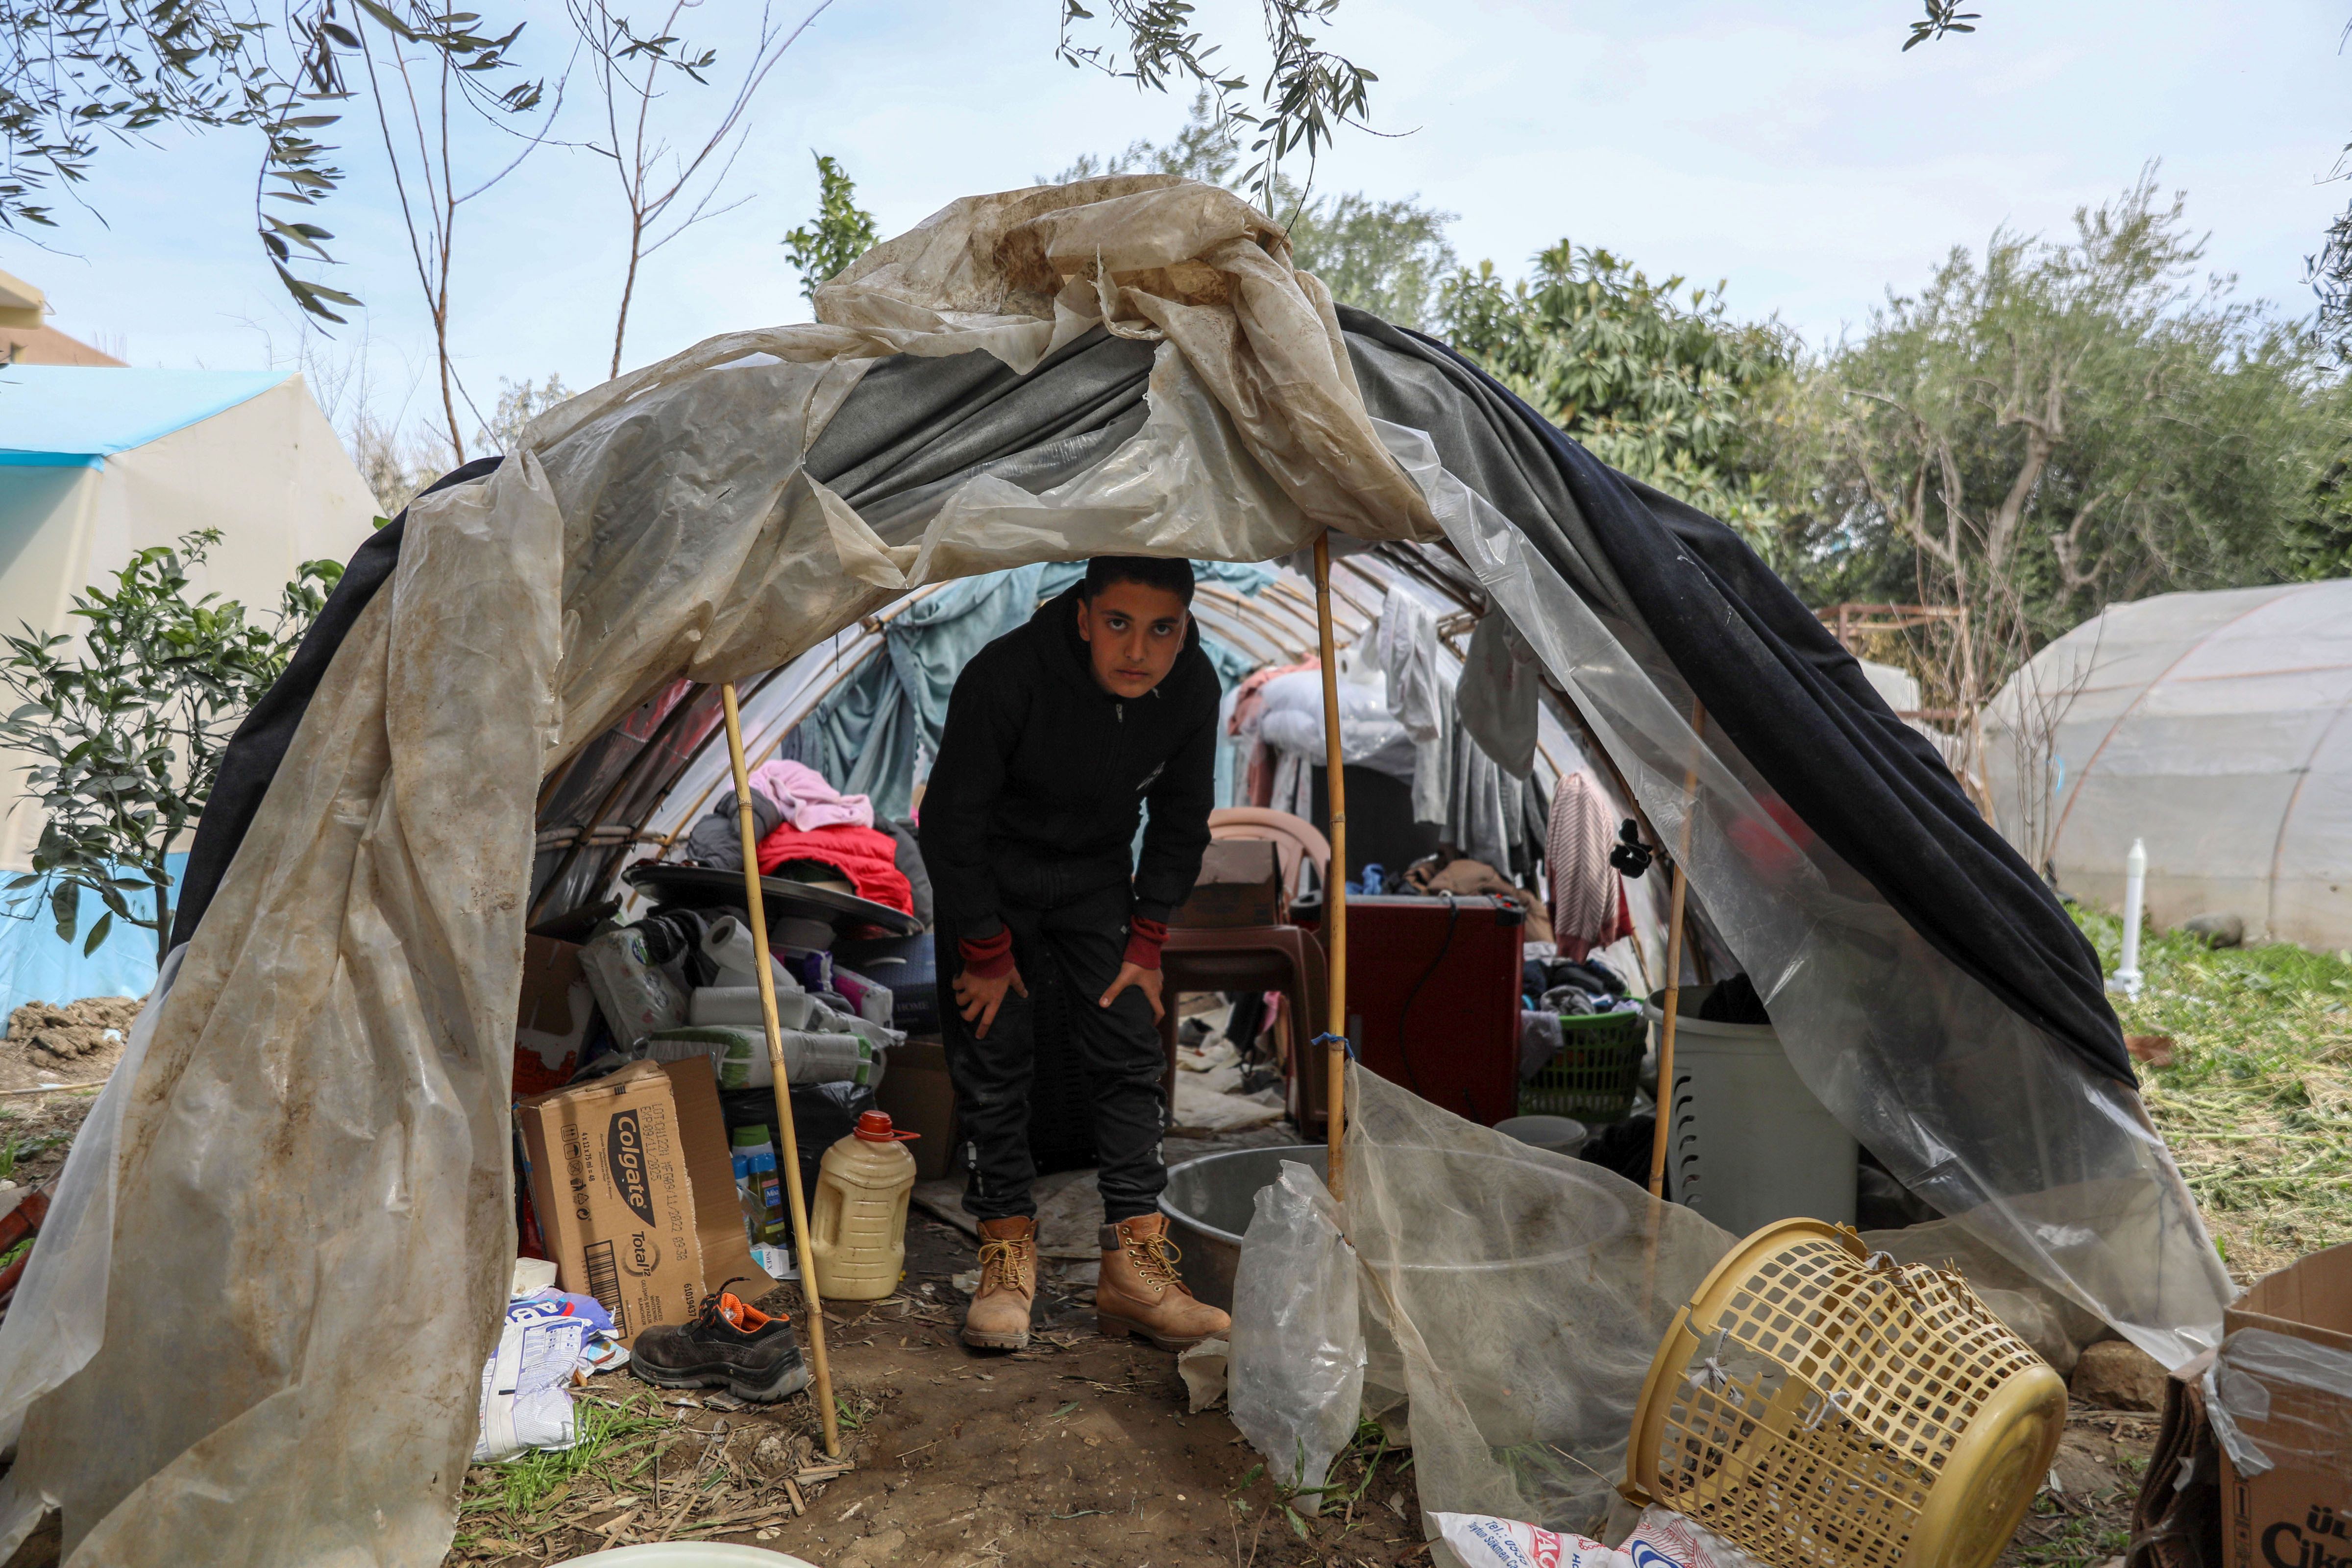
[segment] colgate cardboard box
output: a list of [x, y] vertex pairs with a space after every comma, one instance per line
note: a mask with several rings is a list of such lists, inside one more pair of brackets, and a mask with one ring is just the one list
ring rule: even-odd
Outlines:
[[610, 1312], [625, 1342], [653, 1323], [688, 1321], [699, 1307], [704, 1273], [687, 1145], [670, 1079], [656, 1064], [637, 1063], [600, 1079], [526, 1099], [518, 1104], [533, 1202], [562, 1289], [593, 1297]]

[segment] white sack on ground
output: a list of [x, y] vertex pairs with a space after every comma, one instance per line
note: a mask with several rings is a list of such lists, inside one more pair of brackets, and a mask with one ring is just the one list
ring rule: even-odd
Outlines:
[[[549, 771], [667, 682], [735, 680], [776, 667], [932, 574], [941, 576], [1111, 551], [1258, 561], [1300, 548], [1325, 520], [1373, 538], [1430, 537], [1428, 510], [1372, 437], [1326, 294], [1222, 192], [1153, 179], [1091, 183], [957, 204], [923, 226], [956, 285], [927, 304], [904, 245], [874, 253], [899, 268], [895, 292], [857, 268], [817, 324], [724, 335], [542, 415], [496, 474], [413, 505], [396, 571], [341, 647], [168, 994], [141, 1020], [152, 1043], [121, 1091], [120, 1161], [77, 1159], [59, 1209], [85, 1216], [68, 1245], [44, 1247], [41, 1271], [105, 1286], [72, 1305], [104, 1329], [59, 1339], [0, 1338], [0, 1423], [24, 1422], [19, 1460], [0, 1487], [0, 1553], [58, 1506], [75, 1563], [176, 1562], [190, 1541], [240, 1564], [436, 1564], [446, 1546], [475, 1425], [478, 1372], [495, 1338], [514, 1245], [506, 1106], [537, 786]], [[803, 468], [803, 456], [877, 355], [991, 346], [959, 342], [981, 297], [995, 317], [1114, 314], [1117, 331], [1165, 333], [1144, 432], [1070, 486], [1035, 497], [980, 479], [879, 534]], [[1014, 211], [1036, 240], [1020, 265], [981, 229]], [[1108, 277], [1070, 287], [1114, 232], [1131, 237]]]

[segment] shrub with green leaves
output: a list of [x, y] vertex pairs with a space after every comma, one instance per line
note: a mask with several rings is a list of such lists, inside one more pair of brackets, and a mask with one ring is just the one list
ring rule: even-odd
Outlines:
[[222, 538], [209, 528], [135, 553], [109, 587], [94, 586], [73, 600], [80, 637], [32, 629], [1, 638], [0, 679], [18, 704], [0, 726], [0, 740], [33, 758], [26, 790], [47, 816], [28, 872], [10, 879], [11, 914], [30, 919], [44, 902], [62, 941], [76, 940], [85, 893], [104, 906], [81, 940], [84, 954], [94, 952], [120, 921], [155, 931], [160, 960], [170, 931], [172, 904], [166, 858], [177, 837], [196, 821], [209, 798], [227, 742], [247, 711], [278, 678], [342, 571], [334, 561], [306, 562], [268, 623], [215, 593], [192, 596], [190, 573]]

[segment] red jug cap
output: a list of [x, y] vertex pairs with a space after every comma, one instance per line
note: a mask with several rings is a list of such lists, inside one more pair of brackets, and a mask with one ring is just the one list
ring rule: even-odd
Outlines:
[[880, 1142], [910, 1141], [919, 1137], [917, 1133], [895, 1131], [889, 1114], [877, 1110], [862, 1112], [854, 1131], [854, 1136], [863, 1141]]

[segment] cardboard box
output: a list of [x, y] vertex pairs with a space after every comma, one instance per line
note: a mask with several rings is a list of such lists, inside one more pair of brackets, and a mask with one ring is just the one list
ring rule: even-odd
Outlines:
[[1204, 852], [1201, 871], [1186, 901], [1170, 916], [1171, 926], [1223, 929], [1278, 924], [1285, 919], [1278, 852], [1273, 841], [1259, 839], [1213, 839]]
[[919, 1180], [933, 1180], [950, 1173], [957, 1128], [955, 1100], [942, 1042], [935, 1038], [912, 1037], [888, 1053], [888, 1068], [876, 1092], [877, 1108], [889, 1115], [896, 1128], [919, 1134], [917, 1140], [908, 1144]]
[[706, 1056], [664, 1064], [661, 1070], [670, 1079], [693, 1198], [705, 1292], [730, 1287], [742, 1300], [754, 1300], [778, 1283], [756, 1265], [749, 1249], [749, 1235], [734, 1180], [731, 1152], [711, 1060]]
[[[2222, 1537], [2227, 1568], [2346, 1568], [2352, 1563], [2352, 1394], [2286, 1384], [2272, 1387], [2268, 1419], [2239, 1418], [2240, 1430], [2273, 1459], [2273, 1468], [2255, 1477], [2241, 1476], [2224, 1450], [2221, 1469]], [[2226, 1337], [2252, 1328], [2289, 1336], [2352, 1358], [2352, 1243], [2313, 1255], [2261, 1280], [2224, 1313], [2224, 1357], [2229, 1354]]]
[[687, 1321], [699, 1309], [704, 1272], [698, 1235], [698, 1217], [672, 1080], [658, 1066], [638, 1062], [609, 1077], [527, 1099], [518, 1105], [533, 1199], [547, 1249], [564, 1290], [593, 1296], [608, 1310], [625, 1342], [653, 1323]]
[[518, 1093], [531, 1093], [560, 1085], [578, 1065], [579, 1053], [593, 1016], [593, 999], [579, 961], [579, 945], [555, 939], [528, 936], [517, 1026], [515, 1082]]

